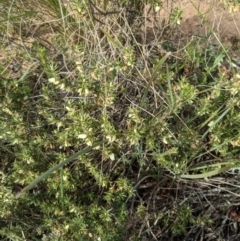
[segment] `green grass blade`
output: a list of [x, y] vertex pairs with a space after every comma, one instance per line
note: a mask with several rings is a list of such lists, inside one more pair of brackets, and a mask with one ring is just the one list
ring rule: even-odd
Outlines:
[[171, 103], [171, 109], [174, 109], [174, 99], [173, 95], [171, 82], [170, 77], [168, 65], [166, 66], [167, 74], [167, 78], [169, 91], [170, 95]]
[[61, 198], [62, 210], [64, 210], [64, 201], [62, 200], [64, 200], [63, 196], [64, 198], [63, 185], [63, 167], [61, 167], [60, 170], [60, 196]]
[[40, 65], [35, 63], [31, 65], [24, 73], [20, 78], [18, 81], [19, 82], [20, 82], [26, 79], [26, 78], [29, 74], [34, 72], [39, 66]]
[[110, 43], [116, 48], [120, 48], [121, 49], [122, 48], [122, 44], [121, 43], [117, 38], [115, 39], [110, 36], [111, 35], [106, 32], [107, 31], [102, 30], [102, 31]]
[[209, 168], [213, 168], [216, 167], [214, 168], [221, 166], [230, 166], [231, 164], [231, 167], [235, 165], [235, 163], [232, 159], [232, 161], [227, 161], [219, 163], [220, 162], [211, 164], [206, 163], [208, 164], [205, 163], [197, 164], [189, 169], [189, 171], [201, 170]]
[[209, 118], [208, 118], [202, 123], [197, 127], [200, 128], [200, 129], [206, 126], [212, 119], [216, 117], [221, 110], [222, 108], [222, 106], [217, 109], [217, 110], [213, 112]]
[[190, 179], [199, 179], [211, 177], [218, 174], [228, 171], [231, 167], [231, 165], [226, 165], [228, 166], [225, 166], [221, 168], [217, 168], [211, 171], [199, 174], [184, 174], [180, 176], [181, 178]]
[[74, 160], [79, 156], [83, 154], [85, 154], [90, 151], [94, 148], [103, 144], [103, 141], [100, 141], [91, 146], [87, 147], [82, 150], [78, 152], [77, 152], [62, 162], [55, 166], [51, 168], [35, 179], [28, 185], [19, 192], [16, 196], [16, 198], [19, 198], [24, 194], [31, 189], [37, 184], [45, 179], [51, 174], [60, 168]]
[[210, 131], [220, 122], [223, 118], [230, 110], [230, 108], [227, 109], [213, 122], [207, 131], [203, 134], [202, 138], [204, 138], [209, 132]]
[[140, 107], [143, 107], [144, 100], [146, 99], [147, 94], [150, 87], [150, 86], [156, 78], [158, 74], [158, 72], [162, 67], [162, 66], [167, 59], [171, 54], [171, 52], [166, 53], [161, 59], [160, 59], [158, 63], [155, 67], [154, 69], [151, 77], [143, 94], [143, 96], [141, 100]]

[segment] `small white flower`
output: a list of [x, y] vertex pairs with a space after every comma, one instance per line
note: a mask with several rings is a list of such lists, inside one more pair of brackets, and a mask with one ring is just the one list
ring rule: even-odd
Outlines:
[[82, 133], [83, 134], [79, 134], [78, 137], [78, 138], [83, 139], [84, 139], [88, 136], [87, 135]]

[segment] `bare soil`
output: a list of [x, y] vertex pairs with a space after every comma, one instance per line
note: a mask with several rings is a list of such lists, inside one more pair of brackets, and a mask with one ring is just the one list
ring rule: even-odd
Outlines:
[[[175, 1], [165, 1], [160, 11], [156, 15], [152, 11], [148, 12], [148, 9], [145, 9], [145, 16], [152, 20], [154, 15], [156, 20], [157, 18], [157, 22], [161, 23], [163, 19], [168, 20], [170, 14], [170, 10], [176, 7], [183, 9], [182, 20], [178, 28], [178, 32], [176, 34], [176, 38], [191, 38], [194, 36], [203, 37], [209, 34], [213, 30], [219, 40], [223, 43], [228, 43], [234, 39], [236, 40], [240, 39], [240, 12], [230, 13], [219, 0], [179, 0]], [[216, 43], [217, 41], [216, 37], [213, 34], [210, 38], [211, 43]], [[151, 28], [151, 23], [149, 20], [147, 24]]]

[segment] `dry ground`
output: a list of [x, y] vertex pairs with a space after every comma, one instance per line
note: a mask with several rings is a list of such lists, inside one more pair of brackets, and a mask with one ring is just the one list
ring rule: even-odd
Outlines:
[[[180, 36], [178, 32], [176, 35], [177, 41], [181, 38], [190, 38], [194, 36], [202, 37], [207, 35], [210, 31], [209, 26], [213, 29], [220, 41], [227, 44], [233, 38], [240, 39], [240, 12], [229, 12], [219, 0], [179, 0], [176, 1], [165, 1], [162, 8], [158, 13], [156, 17], [160, 23], [163, 19], [168, 19], [171, 8], [178, 7], [183, 10], [182, 18], [183, 17], [182, 21], [178, 29], [181, 33]], [[213, 35], [210, 40], [214, 43], [216, 42], [216, 38]], [[147, 10], [144, 15], [149, 17], [153, 16], [152, 12], [146, 14]], [[148, 27], [151, 27], [151, 23], [148, 22]]]

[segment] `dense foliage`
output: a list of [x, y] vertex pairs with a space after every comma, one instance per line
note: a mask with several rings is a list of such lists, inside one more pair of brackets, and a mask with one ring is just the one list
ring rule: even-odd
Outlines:
[[[209, 44], [196, 38], [178, 47], [169, 39], [181, 20], [181, 9], [173, 8], [166, 31], [162, 31], [160, 39], [156, 33], [154, 41], [144, 41], [143, 27], [146, 23], [142, 15], [145, 4], [150, 3], [153, 11], [161, 9], [160, 1], [104, 1], [104, 5], [96, 1], [71, 1], [67, 4], [58, 5], [61, 1], [28, 0], [21, 2], [13, 2], [11, 7], [2, 0], [1, 31], [1, 50], [3, 57], [0, 66], [0, 149], [1, 156], [0, 223], [0, 236], [2, 240], [142, 240], [161, 240], [169, 240], [169, 236], [182, 239], [190, 230], [213, 225], [213, 221], [210, 216], [194, 211], [195, 200], [189, 192], [199, 180], [225, 173], [238, 165], [240, 138], [239, 130], [240, 78], [231, 61], [231, 48]], [[43, 173], [85, 148], [98, 143], [102, 143], [89, 149], [39, 182], [28, 192], [22, 193], [22, 189]], [[228, 71], [222, 67], [224, 63], [231, 63]], [[161, 22], [160, 30], [167, 22]]]

